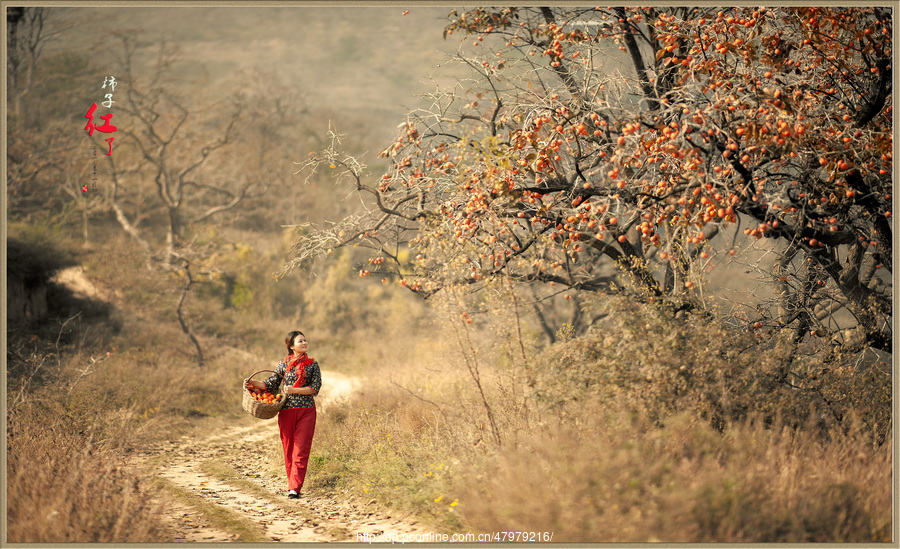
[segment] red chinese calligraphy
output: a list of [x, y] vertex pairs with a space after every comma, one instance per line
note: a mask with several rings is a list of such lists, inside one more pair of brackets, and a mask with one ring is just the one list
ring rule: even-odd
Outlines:
[[92, 136], [94, 130], [95, 130], [105, 133], [111, 133], [117, 131], [117, 127], [111, 124], [112, 113], [100, 116], [100, 119], [104, 120], [104, 124], [98, 126], [94, 124], [94, 113], [97, 107], [97, 103], [93, 103], [84, 117], [90, 119], [84, 129]]

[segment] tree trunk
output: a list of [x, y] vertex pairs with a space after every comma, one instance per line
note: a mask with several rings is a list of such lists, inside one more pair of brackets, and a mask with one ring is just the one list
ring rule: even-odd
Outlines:
[[185, 265], [185, 274], [187, 278], [187, 283], [184, 287], [176, 309], [177, 318], [184, 333], [188, 336], [195, 348], [197, 353], [198, 366], [202, 367], [204, 364], [204, 357], [201, 346], [184, 319], [182, 309], [187, 296], [193, 283], [193, 280], [190, 271], [190, 265]]
[[166, 240], [166, 252], [164, 260], [164, 265], [170, 268], [172, 259], [175, 255], [179, 228], [179, 217], [178, 210], [174, 207], [168, 207], [169, 223], [167, 227]]

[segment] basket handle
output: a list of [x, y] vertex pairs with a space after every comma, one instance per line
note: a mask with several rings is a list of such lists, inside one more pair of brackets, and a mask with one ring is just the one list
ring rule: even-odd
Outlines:
[[[275, 371], [266, 369], [262, 369], [264, 370], [258, 370], [246, 378], [251, 381], [253, 377], [258, 374], [263, 372], [267, 372], [276, 373]], [[283, 380], [282, 378], [282, 382], [283, 384]]]

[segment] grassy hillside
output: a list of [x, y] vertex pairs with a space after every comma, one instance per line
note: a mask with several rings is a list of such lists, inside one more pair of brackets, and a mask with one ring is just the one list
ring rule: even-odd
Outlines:
[[[222, 426], [246, 415], [240, 406], [240, 380], [258, 370], [269, 368], [283, 357], [283, 335], [299, 326], [306, 332], [323, 369], [363, 374], [390, 357], [390, 341], [417, 332], [422, 305], [404, 290], [364, 284], [340, 262], [317, 279], [299, 273], [274, 284], [272, 276], [285, 252], [286, 241], [267, 242], [271, 248], [251, 246], [253, 235], [230, 252], [240, 265], [231, 284], [217, 276], [200, 277], [186, 298], [182, 316], [199, 341], [206, 360], [200, 367], [195, 350], [176, 319], [176, 307], [185, 284], [180, 273], [147, 269], [144, 256], [123, 235], [106, 235], [102, 244], [86, 248], [78, 238], [58, 228], [10, 224], [10, 238], [30, 254], [49, 259], [31, 262], [33, 277], [48, 285], [51, 299], [45, 316], [11, 324], [8, 334], [7, 419], [9, 542], [165, 542], [169, 535], [161, 518], [159, 483], [132, 467], [134, 457], [158, 441], [169, 440], [198, 422], [214, 422]], [[97, 290], [104, 300], [76, 295], [64, 286], [49, 282], [57, 266], [80, 265], [84, 283]], [[46, 461], [29, 459], [35, 455], [47, 456]]]
[[[360, 498], [373, 497], [426, 517], [446, 533], [523, 532], [541, 541], [634, 543], [885, 542], [892, 538], [891, 376], [888, 362], [862, 369], [851, 359], [826, 382], [808, 378], [794, 388], [780, 380], [785, 357], [776, 340], [761, 344], [748, 334], [733, 333], [699, 314], [674, 323], [661, 308], [634, 305], [611, 299], [601, 307], [609, 316], [588, 332], [542, 350], [518, 339], [513, 312], [480, 319], [469, 329], [450, 308], [441, 325], [444, 337], [411, 361], [391, 367], [389, 379], [375, 378], [359, 398], [323, 420], [322, 435], [314, 449], [315, 487], [346, 487]], [[818, 372], [821, 357], [810, 355], [800, 359], [810, 371]]]

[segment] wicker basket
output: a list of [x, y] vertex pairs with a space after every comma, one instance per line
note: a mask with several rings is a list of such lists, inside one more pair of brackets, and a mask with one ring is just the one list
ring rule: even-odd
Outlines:
[[[242, 406], [247, 412], [255, 417], [262, 419], [269, 419], [277, 415], [286, 400], [286, 396], [282, 390], [281, 397], [276, 403], [272, 404], [261, 402], [255, 399], [247, 388], [242, 387]], [[251, 375], [248, 379], [252, 379], [256, 375], [263, 372], [275, 372], [271, 370], [259, 370]]]

